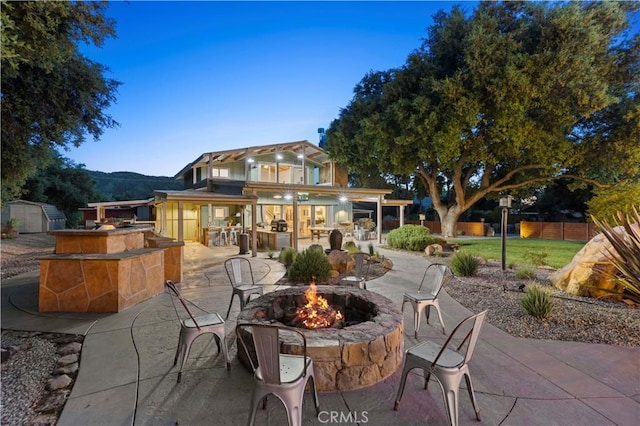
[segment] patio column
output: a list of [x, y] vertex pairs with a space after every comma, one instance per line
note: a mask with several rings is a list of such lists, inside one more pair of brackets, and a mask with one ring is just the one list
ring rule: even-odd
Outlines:
[[252, 257], [256, 257], [257, 255], [257, 217], [256, 219], [257, 213], [257, 205], [255, 204], [251, 204], [251, 217], [252, 239]]
[[298, 193], [294, 191], [293, 196], [293, 231], [292, 235], [293, 241], [293, 248], [298, 252], [298, 228], [299, 224], [298, 205]]
[[183, 210], [184, 206], [182, 201], [178, 201], [178, 241], [184, 241], [184, 236], [183, 238], [184, 230], [183, 219], [184, 215], [183, 214]]
[[377, 205], [377, 242], [380, 244], [382, 240], [381, 235], [382, 237], [382, 198], [384, 198], [380, 195], [378, 196]]

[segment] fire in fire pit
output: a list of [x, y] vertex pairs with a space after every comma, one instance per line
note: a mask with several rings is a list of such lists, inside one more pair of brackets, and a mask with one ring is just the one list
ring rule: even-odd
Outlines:
[[323, 297], [317, 294], [317, 287], [313, 280], [310, 284], [309, 289], [305, 292], [306, 304], [297, 308], [293, 319], [289, 321], [289, 325], [308, 329], [325, 328], [332, 327], [337, 328], [341, 327], [342, 321], [344, 317], [340, 311], [329, 305], [328, 301]]

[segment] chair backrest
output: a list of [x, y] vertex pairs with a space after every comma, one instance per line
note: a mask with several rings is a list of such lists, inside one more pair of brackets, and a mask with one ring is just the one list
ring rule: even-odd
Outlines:
[[184, 298], [173, 281], [168, 280], [165, 282], [165, 286], [169, 291], [169, 293], [173, 296], [172, 301], [177, 316], [179, 317], [178, 310], [176, 305], [173, 299], [177, 298], [199, 331], [200, 327], [195, 317], [190, 309], [188, 305], [188, 301]]
[[417, 292], [427, 293], [436, 297], [439, 293], [447, 277], [452, 275], [450, 268], [446, 265], [437, 263], [433, 263], [427, 267], [423, 276]]
[[236, 287], [242, 285], [255, 284], [250, 261], [248, 259], [241, 257], [234, 257], [226, 260], [224, 266], [232, 286]]
[[[362, 252], [357, 252], [353, 254], [355, 261], [354, 276], [358, 278], [366, 278], [365, 267], [365, 261], [371, 257], [367, 254]], [[368, 272], [368, 263], [366, 269]]]
[[464, 356], [464, 364], [468, 363], [471, 359], [485, 318], [488, 312], [488, 309], [477, 314], [470, 316], [459, 323], [448, 337], [440, 352], [434, 360], [432, 365], [436, 365], [439, 358], [452, 341], [461, 333], [467, 332], [458, 347], [454, 350]]
[[[298, 329], [281, 325], [273, 324], [249, 324], [243, 323], [236, 326], [236, 335], [250, 362], [254, 373], [259, 367], [262, 379], [265, 383], [278, 385], [282, 384], [280, 373], [280, 364], [281, 344], [282, 334], [292, 335], [296, 335], [300, 337], [302, 343], [303, 351], [302, 355], [306, 358], [306, 354], [307, 344], [305, 335]], [[255, 361], [248, 349], [245, 338], [246, 340], [249, 332], [251, 334], [255, 351]], [[306, 376], [306, 369], [303, 368], [299, 377]], [[291, 343], [290, 338], [286, 344]]]

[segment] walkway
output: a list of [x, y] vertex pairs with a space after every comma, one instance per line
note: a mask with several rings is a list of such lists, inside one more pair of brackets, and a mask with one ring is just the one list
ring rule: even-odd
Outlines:
[[[203, 336], [194, 345], [180, 384], [176, 383], [177, 369], [172, 366], [179, 330], [170, 298], [165, 293], [118, 314], [38, 314], [37, 309], [38, 273], [32, 273], [2, 281], [2, 329], [85, 334], [80, 372], [58, 425], [237, 425], [246, 423], [253, 384], [251, 374], [235, 359], [236, 347], [233, 332], [239, 305], [236, 301], [228, 322], [227, 340], [233, 357], [231, 371], [227, 371], [212, 339]], [[640, 348], [636, 348], [515, 338], [486, 323], [470, 367], [484, 425], [638, 425], [640, 420]], [[408, 383], [398, 412], [392, 410], [400, 374], [399, 370], [387, 380], [362, 390], [320, 394], [321, 416], [317, 418], [310, 398], [305, 397], [304, 424], [315, 425], [334, 424], [403, 425], [447, 425], [441, 391], [433, 381], [428, 390], [423, 392], [421, 374], [415, 370]], [[185, 246], [185, 295], [210, 309], [225, 313], [231, 292], [222, 264], [227, 255], [237, 255], [237, 248], [209, 248], [196, 244]], [[400, 304], [404, 292], [414, 288], [428, 262], [424, 257], [382, 250], [394, 263], [394, 269], [382, 277], [367, 283], [369, 290], [377, 292]], [[262, 255], [251, 259], [256, 275], [264, 276], [263, 283], [275, 283], [285, 271], [279, 263]], [[448, 329], [471, 313], [447, 295], [441, 293], [441, 306]], [[271, 399], [266, 410], [259, 410], [257, 425], [286, 425], [284, 411], [275, 399]], [[460, 395], [460, 425], [477, 425], [468, 395], [463, 391]], [[423, 323], [417, 341], [444, 339], [437, 329]], [[405, 348], [414, 344], [411, 308], [405, 311]], [[276, 289], [275, 285], [266, 285], [265, 291]]]

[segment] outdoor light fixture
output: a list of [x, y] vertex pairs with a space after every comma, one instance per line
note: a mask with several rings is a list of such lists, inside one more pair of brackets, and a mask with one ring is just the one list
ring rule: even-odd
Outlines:
[[247, 161], [249, 163], [254, 163], [254, 159], [252, 158], [248, 158]]
[[340, 196], [339, 199], [339, 201], [344, 203], [345, 202], [347, 201], [347, 197], [345, 196]]
[[272, 197], [275, 199], [282, 199], [282, 195], [280, 194], [276, 194]]
[[508, 195], [508, 196], [499, 198], [499, 206], [502, 207], [501, 230], [501, 247], [502, 257], [501, 261], [502, 271], [506, 271], [506, 241], [507, 225], [508, 211], [511, 206], [513, 196]]
[[304, 155], [302, 154], [298, 154], [297, 157], [299, 159], [303, 159], [304, 157]]
[[284, 157], [280, 154], [277, 154], [276, 156], [276, 160], [282, 160], [283, 158]]
[[287, 200], [292, 200], [293, 196], [292, 194], [288, 193], [284, 195], [284, 198]]

